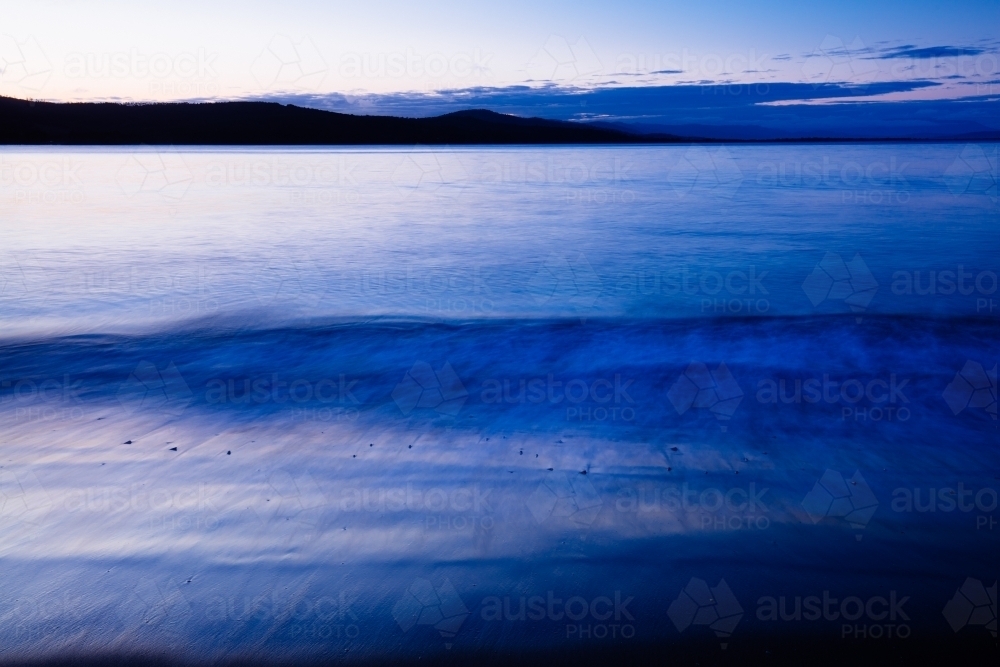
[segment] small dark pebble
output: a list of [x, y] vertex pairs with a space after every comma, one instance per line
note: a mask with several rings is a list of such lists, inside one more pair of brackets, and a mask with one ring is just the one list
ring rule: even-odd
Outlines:
[[670, 449], [675, 452], [679, 450], [678, 449], [677, 447], [671, 447]]
[[352, 458], [356, 458], [356, 455], [352, 455]]
[[231, 450], [227, 450], [227, 455], [231, 455]]
[[672, 471], [672, 467], [668, 467], [667, 469], [669, 471], [667, 472]]
[[408, 445], [408, 448], [411, 449], [412, 449], [412, 445]]
[[551, 468], [547, 468], [548, 471], [553, 471], [554, 469], [550, 467]]
[[581, 472], [580, 470], [580, 474], [585, 475], [587, 474], [587, 472], [586, 470], [582, 470]]
[[132, 444], [132, 441], [131, 440], [127, 440], [124, 444]]
[[373, 443], [369, 443], [371, 444], [368, 446], [373, 447]]
[[175, 453], [178, 449], [177, 447], [173, 447], [169, 449], [171, 450], [169, 451], [175, 451]]
[[523, 455], [523, 450], [519, 452], [519, 455]]

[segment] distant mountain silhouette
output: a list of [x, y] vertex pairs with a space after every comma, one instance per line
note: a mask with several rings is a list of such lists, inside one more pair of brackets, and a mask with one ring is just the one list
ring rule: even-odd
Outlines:
[[637, 135], [615, 128], [605, 128], [537, 118], [523, 118], [482, 110], [461, 111], [430, 118], [405, 118], [382, 116], [358, 116], [266, 102], [177, 103], [129, 104], [105, 103], [60, 103], [36, 102], [0, 97], [0, 144], [138, 145], [285, 145], [328, 144], [349, 145], [372, 144], [594, 144], [683, 141], [680, 137], [665, 135]]
[[352, 115], [272, 102], [169, 103], [130, 104], [108, 103], [50, 103], [0, 97], [0, 145], [139, 145], [403, 145], [697, 143], [846, 142], [969, 141], [998, 140], [1000, 134], [989, 129], [947, 136], [897, 137], [829, 137], [788, 128], [779, 131], [751, 125], [720, 127], [696, 124], [631, 124], [596, 121], [588, 123], [521, 117], [480, 109], [465, 110], [427, 118]]

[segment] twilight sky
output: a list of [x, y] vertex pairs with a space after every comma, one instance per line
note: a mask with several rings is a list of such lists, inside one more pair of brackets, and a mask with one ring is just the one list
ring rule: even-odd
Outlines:
[[[768, 0], [757, 2], [506, 0], [502, 4], [444, 0], [434, 2], [285, 0], [281, 2], [180, 0], [160, 2], [59, 0], [0, 0], [0, 95], [56, 100], [161, 100], [259, 98], [306, 100], [317, 106], [340, 107], [345, 102], [376, 111], [401, 99], [434, 101], [436, 91], [449, 91], [449, 99], [500, 91], [585, 91], [751, 83], [766, 94], [757, 103], [772, 105], [868, 100], [996, 99], [1000, 93], [1000, 0], [962, 0], [958, 2], [819, 0]], [[811, 84], [789, 88], [775, 99], [769, 87], [781, 83]], [[609, 117], [624, 117], [624, 107], [609, 110]]]

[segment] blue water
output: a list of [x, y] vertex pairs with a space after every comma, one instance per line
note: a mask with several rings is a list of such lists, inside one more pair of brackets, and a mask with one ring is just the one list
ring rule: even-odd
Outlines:
[[[3, 149], [0, 153], [0, 394], [5, 590], [0, 597], [4, 657], [83, 655], [113, 650], [197, 658], [434, 658], [478, 652], [665, 650], [709, 663], [809, 637], [836, 651], [868, 646], [868, 633], [902, 631], [961, 651], [995, 643], [1000, 447], [996, 417], [996, 366], [1000, 353], [1000, 215], [995, 144], [308, 150]], [[767, 616], [767, 598], [824, 596], [907, 599], [903, 618], [780, 620]], [[517, 615], [521, 599], [563, 600], [536, 618]], [[887, 650], [902, 655], [917, 642], [900, 636]]]

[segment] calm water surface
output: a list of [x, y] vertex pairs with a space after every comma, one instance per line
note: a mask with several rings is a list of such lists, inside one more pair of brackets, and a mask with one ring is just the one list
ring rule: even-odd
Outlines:
[[[6, 584], [0, 596], [0, 654], [13, 658], [100, 652], [110, 647], [193, 658], [428, 657], [486, 651], [665, 648], [709, 662], [779, 649], [789, 637], [840, 651], [863, 645], [870, 633], [901, 632], [959, 650], [992, 642], [987, 611], [965, 614], [966, 603], [995, 611], [1000, 455], [996, 416], [996, 366], [1000, 351], [1000, 219], [996, 144], [835, 145], [394, 149], [0, 149], [0, 521]], [[770, 613], [767, 600], [825, 595], [896, 601], [894, 617], [783, 619]]]

